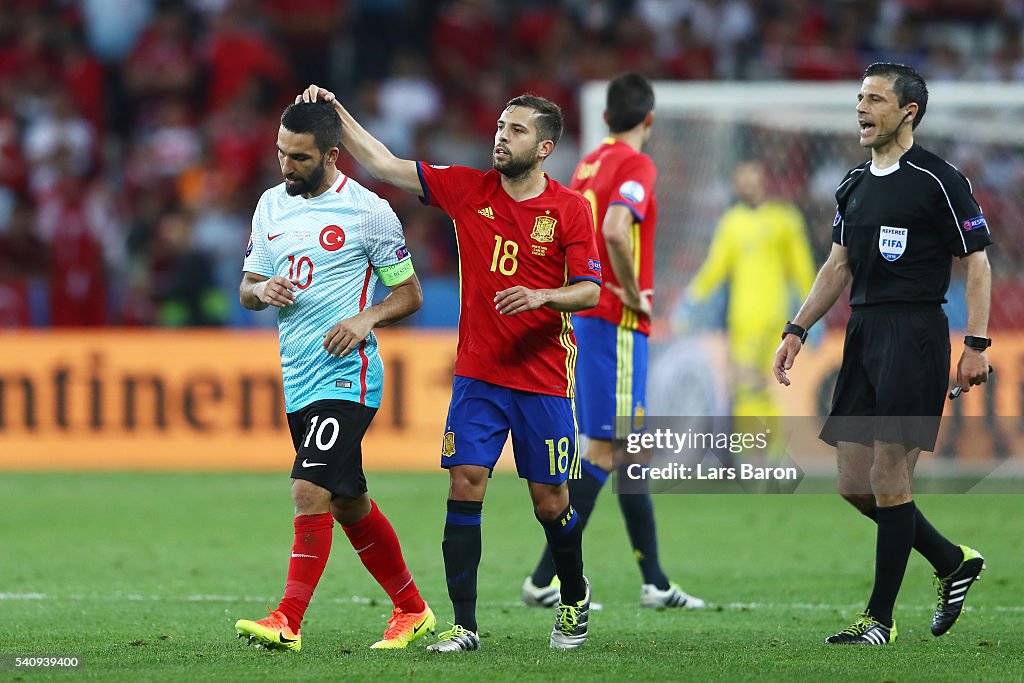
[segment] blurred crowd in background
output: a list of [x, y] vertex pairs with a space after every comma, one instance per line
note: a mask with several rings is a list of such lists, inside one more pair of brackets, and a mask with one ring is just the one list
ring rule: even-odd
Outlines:
[[[401, 157], [487, 167], [496, 116], [511, 96], [530, 90], [564, 106], [568, 132], [548, 171], [565, 181], [580, 154], [578, 92], [581, 83], [634, 69], [656, 80], [859, 79], [865, 64], [882, 59], [912, 64], [931, 82], [961, 80], [1024, 81], [1024, 3], [1004, 0], [185, 0], [4, 0], [0, 6], [0, 326], [231, 326], [274, 325], [273, 316], [246, 312], [237, 304], [237, 289], [252, 209], [261, 192], [281, 180], [273, 145], [281, 109], [309, 82], [333, 88], [369, 130]], [[374, 181], [342, 155], [342, 169], [391, 201], [404, 224], [419, 274], [433, 290], [457, 296], [455, 243], [445, 215]], [[435, 296], [417, 318], [422, 326], [454, 323], [450, 298]]]

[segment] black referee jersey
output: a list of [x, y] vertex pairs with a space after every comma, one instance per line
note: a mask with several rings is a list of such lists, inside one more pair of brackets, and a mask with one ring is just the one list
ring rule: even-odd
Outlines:
[[967, 178], [945, 160], [916, 144], [888, 169], [875, 169], [870, 161], [849, 171], [836, 191], [837, 209], [833, 227], [833, 242], [847, 247], [852, 277], [851, 303], [853, 307], [892, 304], [944, 304], [951, 273], [952, 257], [966, 255], [992, 244], [988, 226]]

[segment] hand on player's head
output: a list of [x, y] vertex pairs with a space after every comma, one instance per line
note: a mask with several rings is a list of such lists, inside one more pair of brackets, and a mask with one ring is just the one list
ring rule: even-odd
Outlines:
[[295, 98], [295, 104], [303, 102], [315, 102], [318, 98], [329, 103], [333, 102], [336, 98], [333, 92], [320, 87], [314, 84], [310, 84], [302, 93]]

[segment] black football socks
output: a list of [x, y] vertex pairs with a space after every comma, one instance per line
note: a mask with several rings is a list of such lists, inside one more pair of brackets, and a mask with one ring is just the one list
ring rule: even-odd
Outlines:
[[560, 581], [561, 599], [563, 604], [575, 604], [584, 599], [586, 595], [586, 587], [583, 575], [582, 538], [583, 524], [578, 513], [569, 504], [555, 520], [547, 521], [538, 519], [543, 526], [548, 542], [548, 546]]
[[886, 627], [892, 627], [892, 612], [906, 569], [910, 553], [914, 543], [915, 535], [916, 507], [914, 501], [894, 506], [876, 508], [877, 531], [875, 577], [873, 590], [867, 606], [868, 613]]
[[[570, 502], [576, 513], [581, 530], [585, 527], [596, 504], [597, 497], [608, 478], [608, 473], [583, 458], [582, 463], [582, 475], [580, 479], [572, 479], [568, 481]], [[530, 579], [535, 586], [544, 587], [549, 585], [556, 574], [556, 566], [549, 547], [545, 547], [541, 557]]]
[[[631, 490], [642, 486], [644, 490], [633, 490], [629, 493], [620, 493], [617, 497], [635, 556], [638, 561], [644, 584], [652, 584], [659, 590], [668, 590], [669, 582], [660, 565], [658, 553], [658, 545], [652, 500], [645, 480], [630, 481]], [[618, 477], [626, 477], [625, 467], [619, 469]]]
[[448, 499], [447, 504], [447, 513], [442, 546], [448, 592], [453, 606], [455, 623], [475, 633], [478, 629], [476, 617], [477, 583], [477, 574], [481, 556], [481, 531], [482, 501], [465, 501]]
[[[947, 576], [958, 568], [963, 559], [963, 553], [959, 547], [951, 542], [935, 529], [919, 509], [915, 507], [915, 529], [913, 549], [919, 552], [934, 568], [936, 575], [943, 577]], [[877, 522], [876, 508], [868, 511], [861, 510], [862, 514]]]

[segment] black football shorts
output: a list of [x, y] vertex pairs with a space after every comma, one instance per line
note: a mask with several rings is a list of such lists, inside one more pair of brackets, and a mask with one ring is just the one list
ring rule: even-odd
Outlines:
[[889, 306], [876, 309], [855, 309], [847, 326], [843, 357], [833, 397], [831, 412], [820, 434], [822, 440], [832, 445], [844, 440], [870, 446], [876, 441], [904, 444], [908, 450], [916, 447], [930, 452], [934, 449], [949, 384], [950, 356], [950, 339], [947, 319], [940, 306]]
[[312, 482], [330, 491], [333, 495], [353, 499], [368, 491], [362, 465], [361, 441], [378, 409], [347, 400], [327, 399], [316, 401], [287, 415], [289, 427], [296, 453], [291, 477]]

